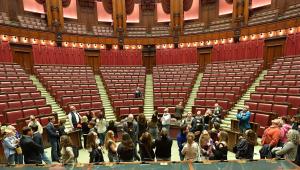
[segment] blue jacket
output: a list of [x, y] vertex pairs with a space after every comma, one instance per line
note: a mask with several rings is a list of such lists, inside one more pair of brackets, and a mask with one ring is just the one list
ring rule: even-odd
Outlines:
[[2, 140], [2, 143], [4, 151], [4, 153], [7, 159], [10, 155], [12, 155], [16, 153], [15, 148], [16, 150], [16, 145], [15, 141], [18, 139], [14, 136], [9, 137], [4, 138], [3, 142]]
[[251, 114], [250, 111], [247, 111], [247, 112], [243, 114], [242, 110], [241, 112], [236, 115], [238, 116], [236, 116], [239, 121], [239, 125], [240, 129], [249, 129], [251, 128], [250, 123], [249, 124]]

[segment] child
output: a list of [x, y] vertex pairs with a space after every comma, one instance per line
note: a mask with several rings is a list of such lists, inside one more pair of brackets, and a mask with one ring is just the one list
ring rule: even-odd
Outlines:
[[84, 141], [84, 148], [86, 148], [86, 146], [87, 136], [90, 130], [89, 126], [88, 125], [88, 117], [87, 116], [83, 116], [82, 119], [82, 130]]

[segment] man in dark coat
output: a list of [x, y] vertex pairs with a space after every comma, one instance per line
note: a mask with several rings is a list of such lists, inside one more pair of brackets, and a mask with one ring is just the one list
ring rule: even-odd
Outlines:
[[33, 141], [32, 136], [33, 136], [33, 132], [30, 127], [27, 127], [27, 126], [23, 128], [23, 135], [20, 140], [20, 145], [22, 149], [22, 152], [24, 156], [24, 160], [25, 164], [40, 164], [42, 163], [41, 156], [40, 154], [42, 149], [43, 149], [41, 145], [39, 145]]
[[30, 126], [33, 132], [33, 141], [38, 144], [42, 147], [41, 153], [40, 153], [42, 161], [43, 161], [47, 164], [51, 164], [51, 162], [47, 156], [46, 155], [44, 151], [43, 137], [42, 136], [38, 130], [38, 125], [32, 124], [34, 125]]
[[58, 151], [58, 142], [59, 134], [55, 127], [54, 126], [55, 121], [55, 117], [50, 116], [48, 120], [49, 120], [49, 122], [46, 127], [46, 130], [48, 135], [48, 139], [51, 145], [51, 154], [52, 162], [59, 162]]

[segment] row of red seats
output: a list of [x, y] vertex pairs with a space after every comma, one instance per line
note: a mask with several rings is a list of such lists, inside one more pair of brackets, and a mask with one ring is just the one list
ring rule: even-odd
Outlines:
[[106, 73], [101, 73], [102, 77], [113, 76], [144, 76], [147, 74], [143, 72], [133, 72], [135, 73], [129, 72], [120, 72], [118, 73], [108, 72]]
[[272, 93], [287, 94], [299, 94], [300, 92], [300, 87], [290, 87], [274, 86], [271, 87], [267, 86], [257, 86], [255, 89], [256, 92]]
[[21, 92], [36, 92], [37, 90], [37, 88], [36, 87], [32, 85], [33, 86], [21, 86], [5, 87], [0, 87], [0, 92], [3, 93], [9, 93], [18, 92], [16, 93]]
[[218, 103], [223, 109], [225, 111], [231, 108], [232, 104], [230, 104], [230, 101], [225, 99], [195, 99], [194, 105], [196, 105], [192, 107], [194, 108], [205, 107], [214, 107], [215, 103]]
[[94, 76], [83, 75], [83, 76], [76, 74], [78, 75], [70, 76], [64, 75], [58, 76], [60, 75], [52, 76], [44, 76], [40, 79], [43, 81], [52, 80], [71, 80], [69, 79], [78, 80], [88, 80], [94, 78]]
[[250, 67], [252, 68], [245, 67], [247, 68], [242, 68], [226, 69], [222, 68], [210, 69], [206, 69], [205, 72], [207, 73], [211, 73], [226, 72], [249, 72], [247, 71], [254, 72], [258, 70], [256, 69], [260, 67]]
[[299, 65], [289, 65], [291, 64], [287, 65], [284, 64], [280, 65], [273, 66], [272, 65], [271, 70], [279, 70], [284, 69], [282, 70], [290, 69], [295, 70], [296, 69], [300, 69], [300, 62], [299, 60], [297, 64]]
[[244, 90], [246, 90], [249, 84], [247, 82], [239, 81], [230, 81], [226, 82], [226, 81], [221, 82], [223, 81], [218, 82], [218, 81], [216, 82], [212, 81], [209, 81], [205, 82], [201, 82], [201, 86], [224, 86], [222, 87], [227, 86], [235, 86], [240, 87]]
[[289, 80], [296, 79], [300, 79], [300, 75], [298, 74], [291, 74], [287, 75], [266, 75], [264, 76], [264, 80], [271, 80], [275, 79], [280, 80], [287, 80], [285, 79]]
[[[49, 91], [51, 90], [52, 95], [55, 95], [56, 93], [56, 91], [60, 90], [64, 90], [64, 91], [68, 90], [77, 91], [83, 91], [82, 95], [83, 94], [89, 93], [93, 94], [96, 92], [94, 92], [96, 89], [98, 93], [98, 90], [96, 86], [97, 85], [91, 84], [72, 84], [70, 85], [52, 85], [49, 87]], [[92, 92], [87, 92], [90, 91]]]
[[138, 115], [141, 113], [143, 113], [143, 111], [142, 107], [117, 107], [116, 109], [116, 113], [118, 118], [123, 118], [128, 116], [129, 114]]
[[92, 77], [94, 76], [93, 72], [89, 73], [84, 73], [72, 72], [68, 73], [60, 72], [55, 73], [51, 72], [47, 73], [41, 72], [37, 73], [36, 72], [37, 77], [42, 78], [48, 76], [69, 76], [73, 77], [75, 76], [79, 76], [88, 77], [86, 76]]
[[21, 66], [17, 64], [13, 63], [0, 63], [0, 68], [21, 68]]
[[40, 91], [36, 91], [38, 92], [21, 92], [17, 93], [17, 92], [10, 93], [6, 93], [0, 94], [0, 101], [4, 101], [17, 100], [30, 99], [34, 99], [41, 98], [41, 94]]
[[197, 98], [200, 99], [204, 99], [208, 98], [215, 99], [226, 99], [230, 101], [231, 102], [235, 102], [237, 100], [237, 96], [235, 92], [198, 92], [197, 94]]
[[291, 104], [293, 108], [294, 107], [299, 107], [300, 109], [300, 95], [295, 94], [287, 95], [282, 95], [274, 93], [273, 94], [271, 93], [251, 93], [250, 95], [250, 99], [253, 100], [262, 100], [267, 101], [282, 102], [286, 102]]
[[191, 87], [192, 83], [193, 82], [164, 82], [158, 83], [160, 82], [154, 82], [153, 87], [173, 87], [171, 86], [176, 87]]
[[63, 96], [73, 96], [88, 95], [98, 95], [99, 97], [99, 93], [97, 89], [93, 90], [88, 89], [88, 90], [81, 89], [73, 90], [66, 90], [58, 89], [60, 90], [56, 90], [55, 93], [52, 94], [56, 97], [55, 98], [59, 99]]
[[294, 74], [300, 74], [300, 70], [298, 69], [292, 69], [294, 70], [288, 69], [284, 69], [286, 70], [281, 69], [279, 70], [268, 70], [268, 75], [274, 75], [279, 74], [283, 75]]
[[129, 88], [134, 88], [138, 87], [143, 88], [145, 87], [145, 83], [133, 83], [133, 82], [129, 84], [126, 83], [122, 84], [117, 83], [119, 84], [106, 84], [106, 87], [110, 89], [111, 88], [118, 88], [122, 89], [126, 88], [124, 89]]
[[141, 106], [141, 108], [144, 104], [144, 100], [142, 99], [116, 99], [118, 100], [113, 100], [112, 103], [113, 107], [117, 107], [132, 106]]
[[0, 81], [12, 81], [25, 80], [29, 80], [31, 79], [27, 76], [25, 75], [21, 75], [19, 76], [17, 75], [13, 76], [7, 75], [4, 75], [0, 76]]
[[93, 112], [97, 112], [101, 111], [104, 115], [105, 114], [104, 109], [102, 105], [102, 102], [100, 101], [96, 101], [94, 102], [69, 102], [68, 105], [63, 106], [63, 108], [67, 113], [70, 112], [69, 108], [71, 105], [76, 107], [76, 110], [80, 113], [87, 114], [85, 113]]
[[0, 118], [4, 120], [4, 121], [1, 122], [6, 122], [10, 124], [12, 124], [16, 123], [17, 120], [21, 118], [28, 117], [31, 115], [44, 115], [51, 114], [52, 112], [51, 106], [49, 105], [46, 106], [38, 107], [26, 108], [22, 109], [18, 109], [12, 110], [5, 112], [4, 116], [0, 117]]
[[128, 66], [124, 65], [126, 66], [101, 66], [100, 68], [101, 72], [103, 70], [125, 70], [123, 69], [127, 70], [125, 69], [131, 69], [144, 70], [145, 68], [146, 67], [136, 66]]
[[[264, 101], [257, 101], [249, 100], [244, 102], [246, 103], [244, 104], [248, 105], [250, 110], [257, 113], [267, 114], [271, 116], [271, 119], [273, 119], [277, 117], [278, 116], [285, 116], [289, 114], [289, 108], [290, 108], [289, 104], [280, 103], [276, 103]], [[291, 113], [292, 116], [295, 113]]]
[[145, 77], [145, 75], [138, 75], [140, 76], [132, 75], [124, 75], [126, 76], [122, 75], [114, 76], [116, 75], [111, 75], [109, 76], [102, 76], [102, 77], [105, 81], [110, 80], [118, 80], [122, 81], [133, 80], [137, 80], [144, 81]]
[[61, 96], [61, 98], [57, 100], [62, 106], [65, 106], [69, 104], [67, 103], [76, 102], [87, 102], [96, 101], [100, 101], [99, 96], [99, 95], [74, 95], [70, 96]]
[[145, 81], [144, 79], [106, 79], [105, 82], [107, 84], [113, 84], [124, 83], [128, 83], [126, 84], [131, 83], [143, 83], [144, 85]]
[[298, 80], [279, 80], [275, 79], [273, 80], [261, 80], [260, 83], [261, 86], [291, 86], [289, 87], [296, 86], [300, 86], [300, 79]]
[[203, 75], [203, 77], [223, 77], [232, 76], [230, 77], [239, 76], [246, 76], [250, 77], [254, 75], [255, 74], [257, 74], [257, 72], [225, 72], [221, 73], [223, 72], [217, 73], [206, 73], [206, 71]]
[[244, 93], [242, 92], [246, 91], [239, 86], [200, 86], [198, 90], [198, 91], [203, 92], [235, 92], [237, 94]]
[[34, 65], [34, 68], [50, 68], [65, 69], [63, 68], [68, 69], [91, 69], [91, 68], [90, 66], [82, 65]]
[[58, 75], [56, 74], [60, 75], [67, 74], [75, 75], [75, 73], [82, 75], [87, 75], [85, 74], [91, 75], [94, 73], [90, 70], [82, 69], [84, 70], [72, 69], [35, 69], [35, 72], [39, 75]]
[[138, 72], [144, 72], [145, 71], [144, 68], [136, 69], [107, 69], [109, 70], [105, 69], [101, 69], [100, 67], [101, 72], [106, 73], [106, 72], [119, 73], [120, 71], [125, 72], [131, 73]]
[[183, 92], [156, 92], [158, 93], [154, 93], [154, 97], [155, 99], [168, 98], [183, 98], [187, 99], [188, 98], [188, 94]]
[[26, 80], [24, 81], [0, 81], [0, 87], [15, 86], [32, 86], [33, 84], [31, 80]]
[[163, 106], [167, 107], [172, 106], [176, 106], [179, 102], [183, 102], [183, 107], [185, 104], [185, 102], [186, 98], [180, 97], [178, 98], [171, 98], [155, 99], [154, 102], [154, 106], [158, 106], [156, 107]]
[[154, 78], [153, 81], [155, 83], [164, 83], [177, 82], [175, 83], [180, 82], [193, 82], [194, 78], [195, 77], [183, 77], [179, 78], [167, 78], [169, 79], [163, 78]]
[[[108, 93], [109, 95], [116, 94], [131, 93], [135, 94], [134, 93], [136, 89], [137, 88], [110, 88], [108, 89]], [[144, 88], [140, 88], [141, 91], [144, 95]]]
[[182, 92], [186, 93], [187, 92], [189, 93], [191, 90], [191, 88], [186, 86], [181, 86], [183, 87], [177, 86], [172, 86], [168, 87], [154, 87], [154, 96], [155, 94], [155, 93], [160, 92], [158, 93], [163, 92]]
[[50, 80], [42, 82], [43, 83], [48, 86], [53, 85], [58, 85], [73, 84], [89, 84], [96, 85], [96, 81], [92, 79], [88, 80]]
[[263, 63], [263, 60], [257, 59], [259, 60], [255, 60], [252, 59], [248, 60], [244, 60], [228, 61], [223, 61], [211, 63], [210, 63], [206, 66], [219, 66], [234, 65], [248, 64], [259, 63]]
[[198, 72], [193, 70], [191, 71], [184, 71], [180, 70], [176, 71], [162, 71], [164, 70], [160, 71], [154, 71], [153, 69], [153, 74], [155, 75], [159, 75], [157, 74], [162, 75], [171, 75], [169, 74], [178, 75], [186, 75], [195, 74]]
[[230, 69], [228, 70], [233, 69], [242, 69], [250, 67], [252, 68], [255, 67], [259, 67], [262, 65], [259, 63], [251, 63], [249, 64], [230, 65], [221, 66], [208, 66], [204, 69], [207, 70], [212, 70], [225, 69], [227, 70]]
[[249, 77], [237, 76], [229, 76], [225, 77], [204, 77], [203, 76], [202, 81], [234, 81], [232, 80], [237, 81], [247, 81], [247, 82], [249, 81]]
[[178, 78], [177, 79], [183, 78], [190, 77], [192, 76], [188, 74], [187, 76], [186, 74], [180, 75], [175, 75], [171, 74], [171, 75], [160, 74], [158, 75], [153, 75], [153, 78], [156, 79], [171, 79], [176, 78], [174, 79]]
[[40, 98], [36, 99], [27, 99], [21, 100], [5, 101], [1, 101], [0, 104], [0, 113], [2, 113], [7, 110], [19, 108], [22, 108], [36, 106], [42, 106], [46, 105], [46, 101], [45, 98]]

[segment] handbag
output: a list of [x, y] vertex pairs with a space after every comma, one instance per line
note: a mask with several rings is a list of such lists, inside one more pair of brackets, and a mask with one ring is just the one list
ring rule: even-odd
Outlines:
[[16, 153], [19, 155], [23, 154], [22, 153], [22, 148], [19, 146], [18, 145], [15, 149]]

